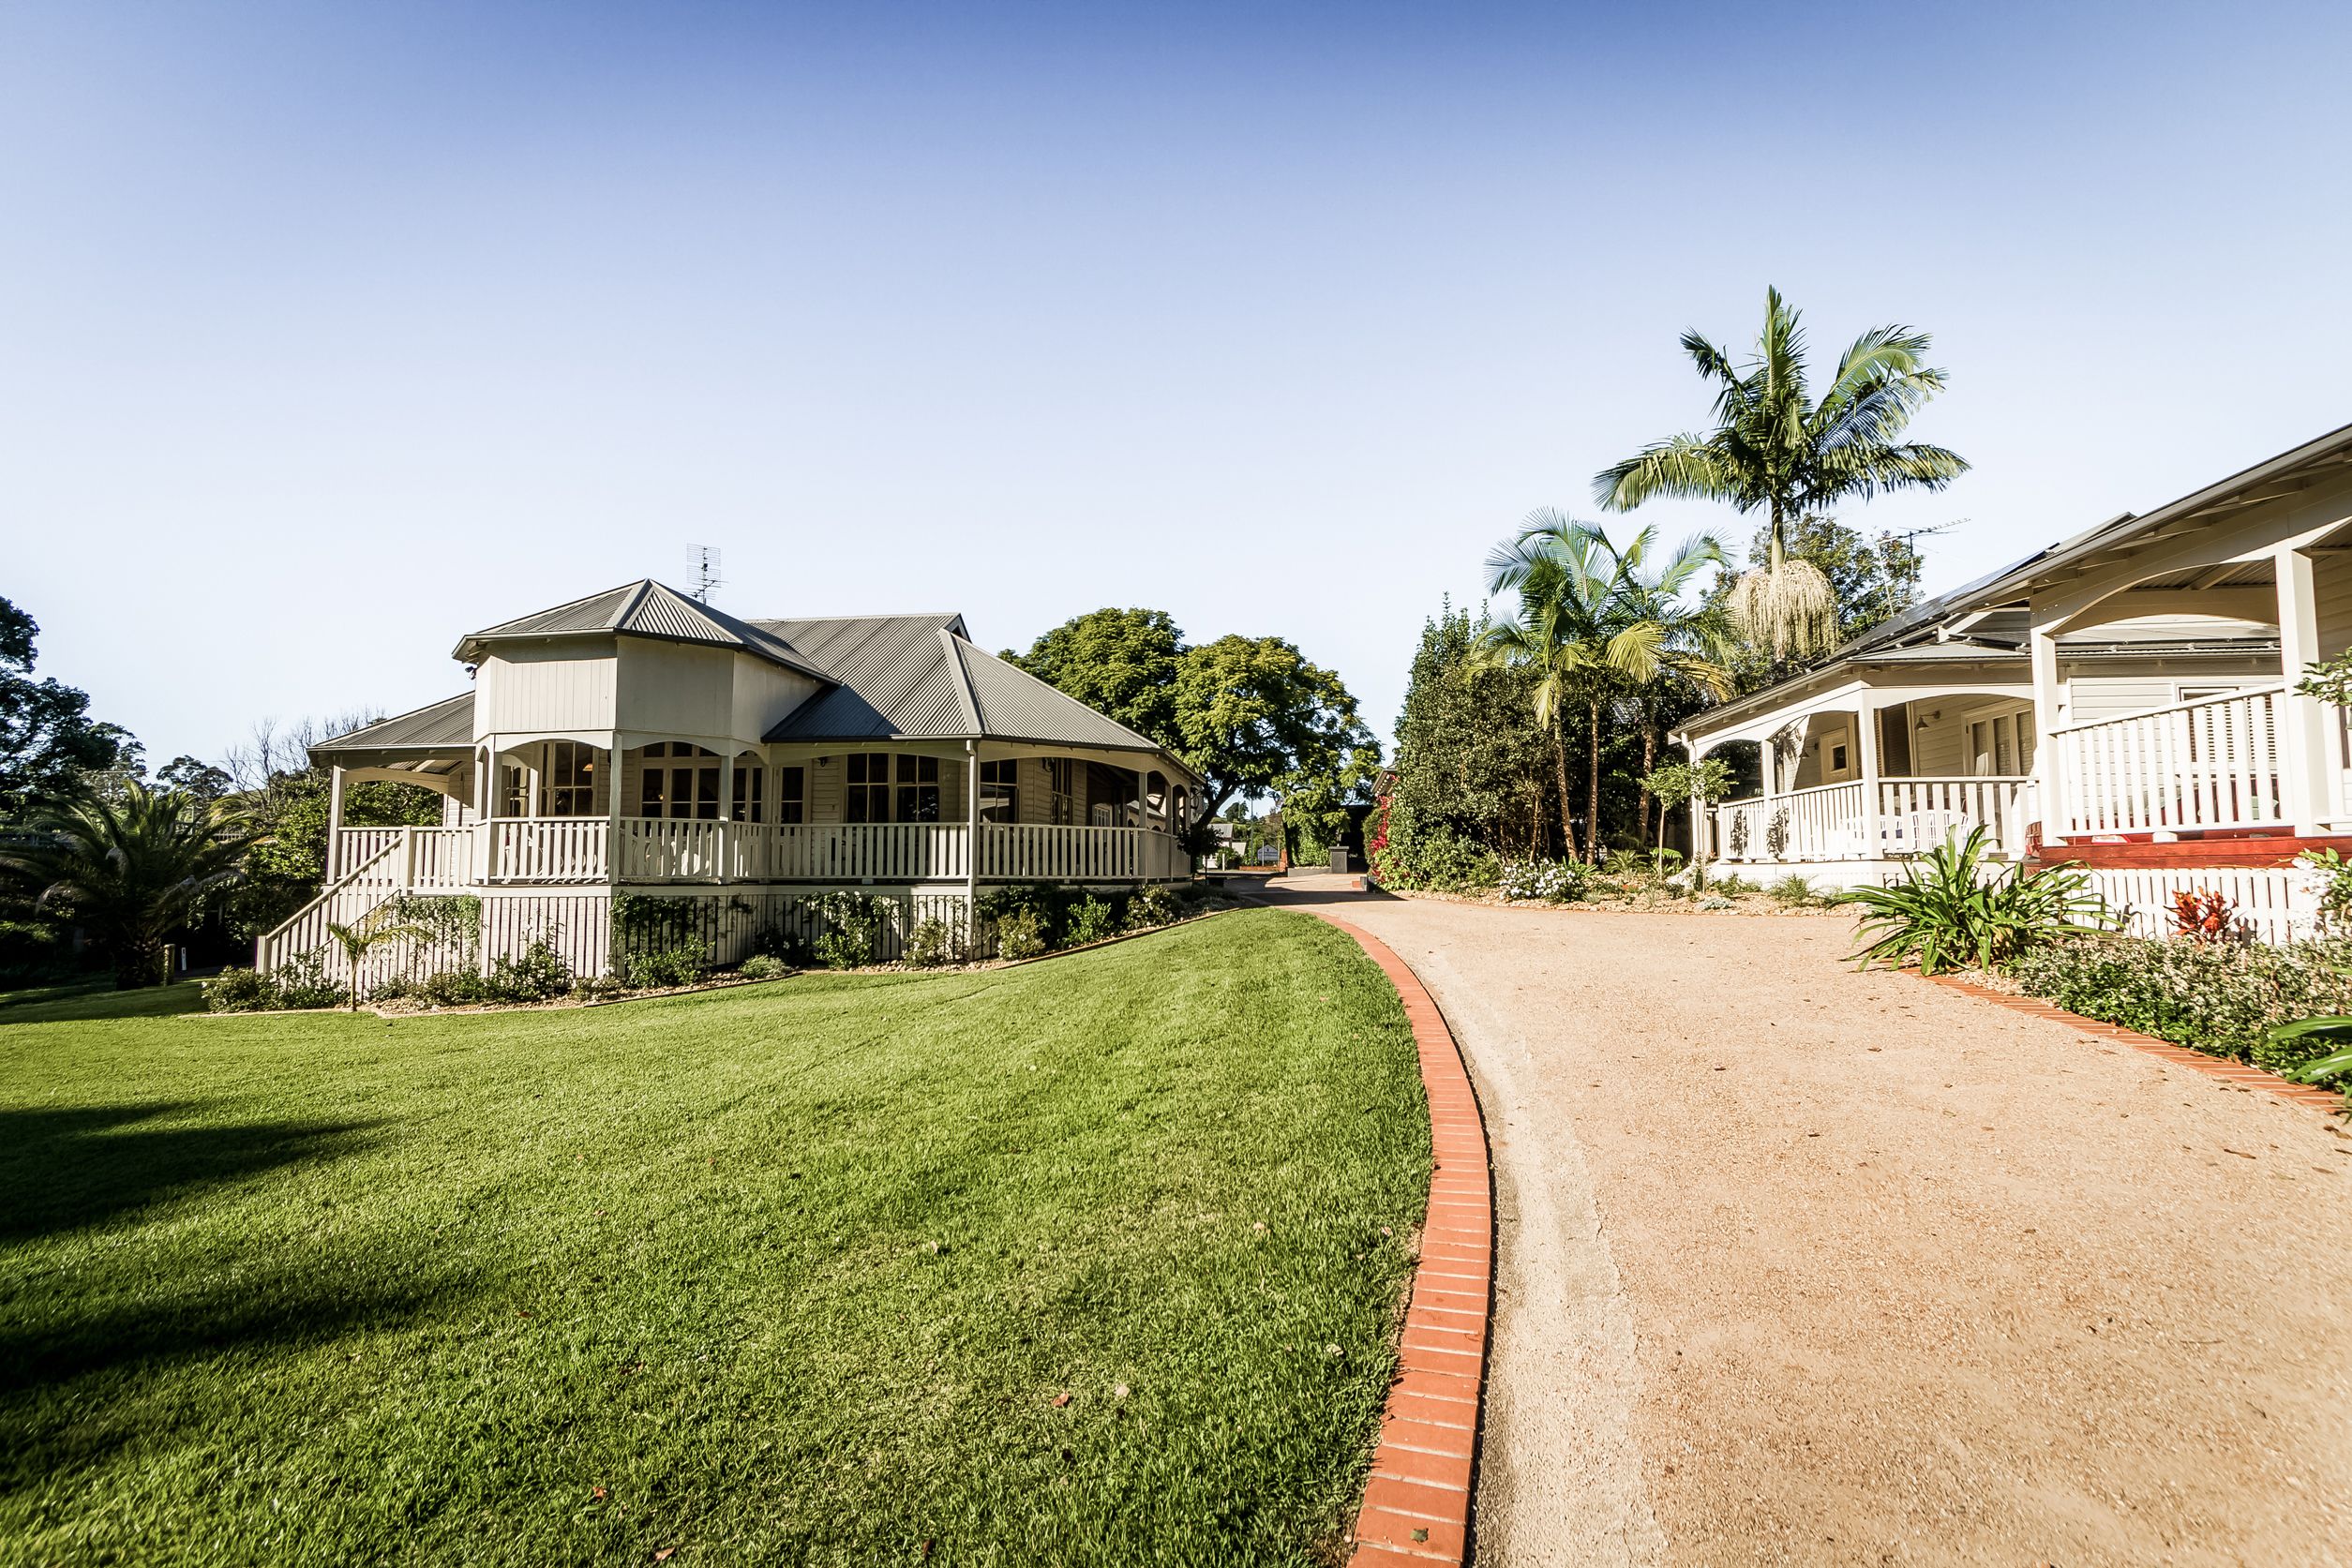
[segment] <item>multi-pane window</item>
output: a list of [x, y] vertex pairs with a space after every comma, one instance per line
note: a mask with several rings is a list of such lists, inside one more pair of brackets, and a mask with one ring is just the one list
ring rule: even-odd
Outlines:
[[746, 765], [739, 760], [732, 781], [731, 821], [757, 823], [763, 821], [764, 768], [756, 763]]
[[517, 764], [501, 764], [498, 770], [499, 785], [498, 815], [512, 818], [522, 817], [528, 814], [528, 783], [526, 769]]
[[577, 741], [563, 740], [549, 743], [547, 777], [543, 804], [546, 814], [557, 816], [586, 816], [593, 814], [594, 763], [592, 747]]
[[979, 814], [981, 821], [1011, 824], [1019, 822], [1017, 760], [1006, 759], [979, 763]]
[[720, 815], [719, 758], [707, 749], [686, 742], [655, 742], [645, 747], [640, 787], [640, 814], [647, 817], [717, 819]]
[[1049, 798], [1049, 819], [1055, 825], [1070, 825], [1075, 822], [1074, 793], [1074, 762], [1071, 758], [1057, 757], [1045, 759], [1046, 783]]
[[846, 812], [848, 823], [890, 821], [890, 754], [850, 754], [846, 759]]
[[805, 820], [805, 769], [801, 766], [783, 767], [778, 771], [779, 784], [778, 798], [778, 821], [782, 824], [800, 824]]
[[898, 757], [897, 820], [901, 822], [937, 822], [940, 816], [939, 759], [935, 756], [919, 756], [902, 754]]

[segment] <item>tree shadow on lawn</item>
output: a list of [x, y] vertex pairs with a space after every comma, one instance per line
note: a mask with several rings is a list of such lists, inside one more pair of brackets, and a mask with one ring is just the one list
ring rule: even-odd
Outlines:
[[193, 1103], [149, 1104], [0, 1111], [0, 1248], [107, 1222], [148, 1204], [182, 1199], [220, 1184], [276, 1170], [343, 1157], [364, 1146], [375, 1122], [279, 1121], [123, 1129], [132, 1124], [192, 1110]]

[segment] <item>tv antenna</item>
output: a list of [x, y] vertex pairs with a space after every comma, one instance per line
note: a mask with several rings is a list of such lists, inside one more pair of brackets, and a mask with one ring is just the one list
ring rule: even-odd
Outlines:
[[695, 545], [697, 558], [696, 599], [708, 605], [712, 590], [724, 586], [724, 579], [721, 574], [721, 553], [718, 548], [707, 545]]

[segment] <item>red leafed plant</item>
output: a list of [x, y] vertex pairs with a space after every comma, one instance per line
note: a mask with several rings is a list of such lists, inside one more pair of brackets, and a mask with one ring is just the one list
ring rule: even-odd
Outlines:
[[2218, 942], [2235, 935], [2237, 901], [2217, 890], [2205, 889], [2193, 891], [2183, 890], [2173, 893], [2175, 934], [2188, 936], [2200, 941]]

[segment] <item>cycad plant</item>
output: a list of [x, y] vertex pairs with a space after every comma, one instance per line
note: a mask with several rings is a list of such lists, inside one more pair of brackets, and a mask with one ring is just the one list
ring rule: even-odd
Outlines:
[[260, 835], [236, 809], [191, 794], [125, 782], [118, 790], [56, 806], [36, 816], [21, 839], [0, 852], [0, 868], [24, 880], [42, 907], [59, 910], [80, 923], [113, 964], [118, 988], [161, 983], [170, 935], [192, 923], [203, 900], [239, 876], [244, 855]]
[[1715, 385], [1713, 430], [1659, 441], [1595, 476], [1595, 497], [1606, 509], [1629, 510], [1659, 496], [1723, 500], [1744, 515], [1762, 508], [1768, 515], [1766, 565], [1735, 580], [1725, 602], [1743, 635], [1778, 662], [1820, 651], [1835, 640], [1838, 608], [1830, 583], [1817, 566], [1789, 555], [1789, 530], [1801, 517], [1886, 490], [1944, 487], [1969, 466], [1950, 450], [1898, 440], [1919, 409], [1946, 384], [1944, 373], [1925, 364], [1932, 339], [1905, 326], [1881, 326], [1864, 333], [1841, 355], [1830, 383], [1817, 401], [1808, 393], [1806, 350], [1799, 314], [1769, 289], [1765, 320], [1754, 356], [1743, 364], [1694, 330], [1680, 340], [1702, 376]]
[[1889, 887], [1859, 887], [1838, 896], [1837, 902], [1856, 905], [1864, 911], [1858, 929], [1865, 943], [1852, 957], [1865, 966], [1876, 962], [1897, 967], [1916, 960], [1924, 975], [1959, 967], [1994, 968], [2034, 943], [2066, 935], [2090, 935], [2112, 930], [2117, 922], [2084, 874], [2070, 867], [2048, 867], [2030, 872], [2015, 864], [1995, 871], [1986, 858], [1987, 830], [1978, 826], [1961, 839], [1949, 839], [1907, 869], [1903, 881]]

